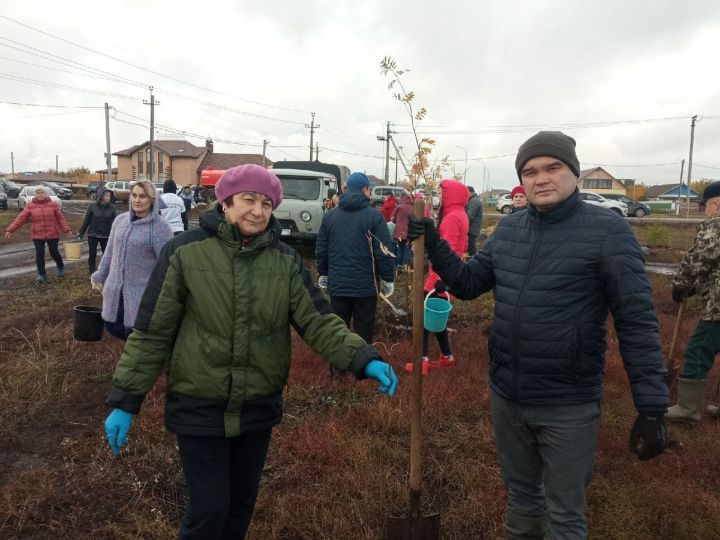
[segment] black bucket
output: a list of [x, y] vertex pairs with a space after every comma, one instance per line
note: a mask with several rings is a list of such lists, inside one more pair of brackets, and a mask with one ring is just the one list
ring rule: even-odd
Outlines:
[[104, 327], [104, 322], [101, 315], [102, 308], [90, 306], [79, 305], [74, 307], [74, 339], [80, 341], [98, 341], [102, 338]]

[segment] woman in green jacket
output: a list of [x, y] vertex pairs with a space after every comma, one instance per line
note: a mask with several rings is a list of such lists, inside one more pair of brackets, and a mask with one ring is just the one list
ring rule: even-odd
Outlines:
[[176, 237], [165, 246], [144, 293], [133, 331], [115, 371], [109, 402], [115, 408], [104, 423], [110, 448], [117, 455], [124, 444], [133, 418], [170, 355], [165, 423], [168, 430], [175, 433], [189, 494], [188, 508], [181, 524], [179, 538], [243, 538], [250, 523], [273, 426], [281, 421], [282, 393], [289, 374], [291, 350], [290, 326], [333, 366], [353, 372], [358, 379], [373, 378], [380, 382], [379, 391], [392, 397], [398, 381], [391, 367], [380, 360], [378, 352], [346, 327], [314, 285], [298, 253], [278, 240], [280, 225], [271, 213], [282, 201], [282, 186], [274, 173], [253, 164], [229, 168], [216, 185], [218, 203], [201, 215], [200, 228]]

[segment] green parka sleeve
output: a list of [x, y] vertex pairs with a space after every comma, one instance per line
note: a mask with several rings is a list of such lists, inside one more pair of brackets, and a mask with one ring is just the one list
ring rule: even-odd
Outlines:
[[292, 325], [305, 342], [331, 364], [341, 369], [351, 371], [358, 380], [366, 378], [364, 372], [366, 364], [373, 358], [381, 359], [379, 353], [359, 336], [349, 331], [343, 320], [333, 313], [327, 301], [319, 290], [314, 286], [311, 276], [305, 267], [299, 255], [295, 252], [290, 278], [290, 311]]
[[113, 376], [113, 384], [108, 401], [111, 406], [119, 408], [133, 414], [138, 414], [146, 393], [151, 389], [172, 349], [176, 333], [183, 315], [185, 288], [182, 270], [178, 259], [172, 256], [176, 243], [171, 241], [163, 249], [143, 295], [133, 331], [129, 337]]

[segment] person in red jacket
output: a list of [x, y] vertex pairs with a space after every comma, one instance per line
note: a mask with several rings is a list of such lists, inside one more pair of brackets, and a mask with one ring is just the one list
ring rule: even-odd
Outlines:
[[381, 209], [381, 213], [383, 216], [386, 222], [390, 222], [397, 207], [397, 200], [395, 196], [391, 193], [385, 200]]
[[49, 198], [43, 187], [38, 187], [35, 191], [35, 195], [18, 216], [8, 227], [5, 233], [7, 238], [30, 219], [31, 223], [31, 236], [36, 250], [36, 263], [38, 275], [36, 283], [45, 283], [47, 279], [45, 267], [45, 243], [47, 243], [50, 254], [56, 263], [58, 277], [64, 277], [64, 264], [58, 248], [59, 238], [59, 230], [63, 231], [68, 237], [72, 239], [72, 232], [63, 215], [59, 206]]
[[[465, 210], [465, 206], [469, 198], [469, 192], [466, 186], [455, 180], [446, 179], [441, 182], [441, 205], [439, 210], [438, 225], [440, 236], [445, 239], [456, 254], [462, 258], [467, 250], [469, 219]], [[430, 332], [424, 329], [422, 375], [428, 374], [430, 368], [456, 366], [456, 361], [451, 351], [447, 329], [440, 332], [435, 333], [441, 352], [437, 360], [429, 361], [429, 340]], [[450, 298], [445, 286], [440, 277], [430, 265], [424, 285], [425, 296], [432, 291], [431, 297]], [[405, 365], [405, 370], [412, 373], [412, 362]]]

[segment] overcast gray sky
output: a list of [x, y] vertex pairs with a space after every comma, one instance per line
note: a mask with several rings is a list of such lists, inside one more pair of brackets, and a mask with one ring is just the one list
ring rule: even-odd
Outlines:
[[458, 172], [464, 171], [467, 150], [467, 182], [482, 188], [483, 176], [492, 187], [509, 188], [517, 182], [513, 165], [516, 148], [538, 129], [561, 129], [575, 138], [582, 167], [601, 165], [617, 178], [634, 178], [647, 184], [677, 182], [681, 160], [689, 154], [690, 116], [700, 115], [695, 134], [693, 179], [720, 177], [720, 3], [715, 0], [657, 1], [425, 1], [364, 0], [254, 1], [121, 0], [104, 10], [97, 1], [70, 0], [63, 3], [27, 0], [0, 7], [0, 102], [96, 108], [56, 108], [0, 103], [0, 172], [10, 172], [10, 153], [14, 151], [16, 172], [53, 168], [58, 154], [60, 169], [84, 165], [94, 170], [104, 168], [105, 134], [103, 103], [114, 106], [110, 128], [113, 152], [149, 139], [148, 86], [154, 85], [159, 138], [184, 138], [199, 146], [210, 135], [218, 152], [261, 153], [262, 139], [269, 139], [268, 155], [272, 160], [308, 158], [310, 112], [315, 112], [320, 159], [383, 176], [384, 146], [376, 140], [389, 120], [394, 126], [396, 142], [410, 155], [409, 119], [400, 103], [394, 100], [378, 65], [385, 55], [393, 56], [401, 68], [409, 68], [403, 83], [416, 93], [416, 104], [429, 110], [419, 129], [437, 141], [433, 157], [449, 156]]

